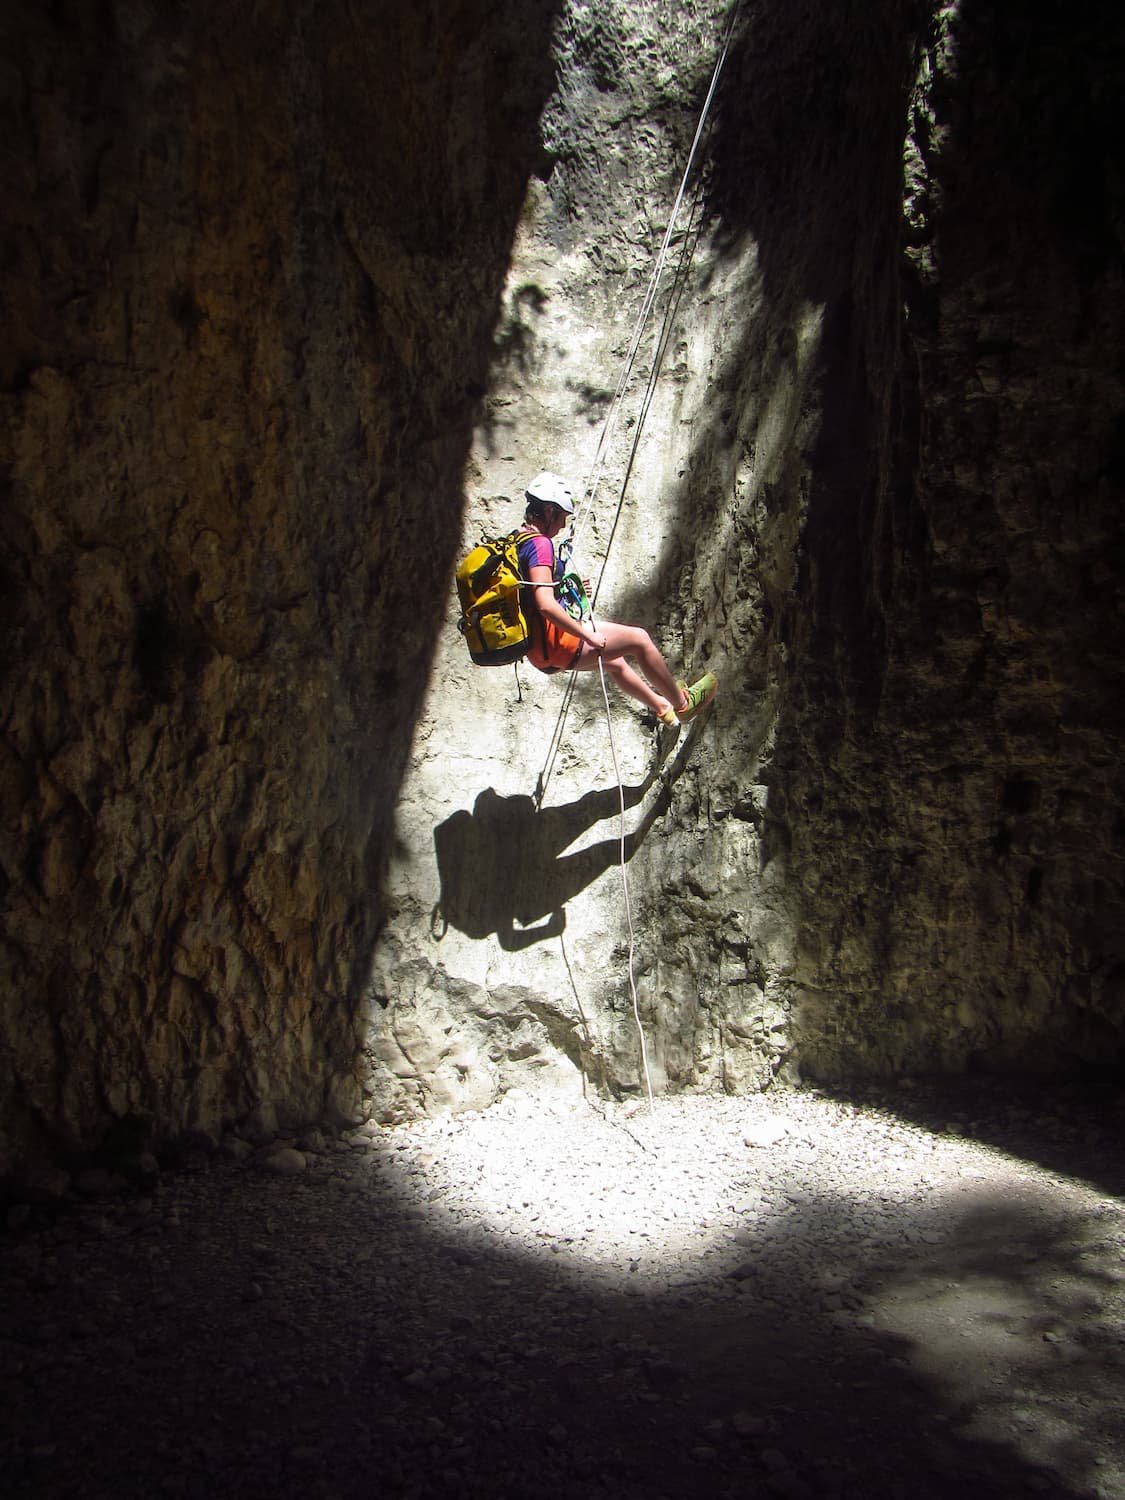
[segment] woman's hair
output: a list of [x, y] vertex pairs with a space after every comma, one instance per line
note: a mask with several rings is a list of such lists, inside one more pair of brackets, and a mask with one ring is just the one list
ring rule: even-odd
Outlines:
[[526, 508], [524, 520], [538, 522], [546, 519], [548, 510], [556, 510], [560, 508], [536, 498], [530, 498]]

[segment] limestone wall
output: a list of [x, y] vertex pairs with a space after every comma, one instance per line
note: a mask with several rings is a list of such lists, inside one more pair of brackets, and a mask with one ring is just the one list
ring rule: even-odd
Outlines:
[[[590, 553], [613, 533], [605, 611], [653, 626], [672, 659], [715, 666], [724, 686], [711, 720], [668, 756], [628, 705], [614, 709], [625, 765], [638, 998], [656, 1087], [758, 1089], [777, 1076], [827, 1078], [984, 1066], [1114, 1071], [1120, 1059], [1122, 960], [1120, 490], [1120, 186], [1108, 158], [1116, 19], [1106, 9], [1079, 27], [1015, 26], [1016, 11], [978, 18], [975, 8], [859, 4], [833, 8], [756, 5], [735, 42], [710, 141], [706, 206], [638, 450], [627, 427], [609, 469], [629, 478], [619, 519], [615, 493], [598, 501]], [[392, 923], [377, 957], [373, 1102], [384, 1111], [481, 1103], [533, 1067], [556, 1083], [643, 1087], [626, 978], [628, 935], [612, 853], [611, 786], [597, 684], [580, 680], [544, 814], [528, 801], [562, 694], [557, 682], [481, 684], [450, 642], [428, 699], [400, 814], [408, 854], [394, 870]], [[659, 63], [623, 79], [588, 59], [571, 82], [585, 153], [530, 200], [509, 281], [493, 405], [500, 427], [479, 433], [470, 475], [470, 534], [513, 520], [520, 481], [545, 462], [584, 476], [606, 400], [619, 375], [646, 265], [671, 197], [670, 167], [629, 124], [644, 77], [656, 92], [640, 111], [659, 120]], [[483, 902], [429, 930], [456, 864]], [[607, 233], [603, 184], [623, 181], [627, 155], [636, 190], [620, 195]], [[651, 357], [645, 343], [631, 411], [639, 423]], [[510, 864], [488, 867], [488, 849], [517, 840]], [[456, 777], [442, 775], [450, 742], [459, 745]]]
[[210, 1132], [250, 1111], [303, 1119], [354, 1106], [358, 1009], [381, 916], [381, 882], [398, 788], [459, 533], [462, 473], [524, 182], [540, 152], [537, 118], [550, 83], [549, 4], [388, 4], [362, 15], [346, 5], [166, 8], [123, 0], [107, 6], [4, 7], [5, 168], [2, 431], [11, 484], [3, 512], [2, 780], [4, 805], [0, 1041], [0, 1163], [44, 1140], [89, 1145], [116, 1119]]
[[[543, 465], [588, 479], [728, 16], [720, 4], [514, 0], [173, 10], [128, 0], [96, 9], [27, 3], [5, 9], [4, 284], [0, 420], [9, 485], [0, 519], [0, 770], [5, 814], [0, 859], [0, 1171], [35, 1153], [90, 1147], [122, 1127], [137, 1138], [318, 1117], [482, 1106], [507, 1087], [643, 1089], [628, 952], [654, 1088], [748, 1090], [785, 1078], [980, 1066], [1116, 1067], [1122, 1026], [1121, 180], [1115, 159], [1122, 21], [1108, 3], [1053, 21], [1008, 4], [919, 7], [894, 0], [745, 4], [652, 322], [640, 343], [578, 547], [604, 616], [646, 624], [677, 668], [719, 672], [715, 711], [678, 740], [659, 739], [639, 708], [614, 698], [611, 747], [598, 683], [473, 669], [454, 626], [451, 572], [460, 549], [519, 520], [524, 482]], [[618, 773], [624, 789], [631, 931], [619, 867]]]
[[1111, 144], [1120, 126], [1121, 15], [1103, 5], [1063, 19], [1029, 16], [1015, 6], [943, 6], [922, 41], [906, 136], [904, 327], [899, 405], [889, 428], [899, 456], [886, 483], [863, 494], [841, 482], [839, 459], [818, 462], [792, 633], [804, 664], [784, 716], [785, 809], [802, 912], [800, 1024], [806, 1068], [822, 1074], [1012, 1067], [1118, 1076], [1122, 1059], [1125, 827], [1122, 823], [1125, 605], [1122, 589], [1122, 184]]
[[[544, 121], [559, 154], [546, 183], [531, 183], [505, 292], [492, 385], [467, 471], [465, 545], [519, 523], [526, 482], [541, 466], [567, 473], [581, 494], [575, 562], [598, 586], [598, 614], [648, 627], [678, 673], [714, 668], [723, 683], [717, 709], [689, 733], [660, 736], [646, 709], [610, 690], [610, 723], [597, 674], [579, 674], [570, 697], [566, 678], [474, 668], [456, 631], [452, 597], [399, 808], [399, 848], [389, 879], [390, 918], [377, 952], [370, 1007], [371, 1106], [384, 1118], [421, 1109], [480, 1107], [517, 1081], [543, 1087], [638, 1090], [666, 1088], [762, 1088], [785, 1060], [793, 912], [762, 851], [759, 761], [772, 723], [762, 578], [780, 593], [793, 586], [800, 506], [796, 474], [815, 396], [818, 313], [809, 307], [799, 327], [775, 330], [765, 309], [753, 240], [725, 244], [691, 187], [634, 361], [628, 358], [723, 32], [688, 9], [608, 7], [596, 36], [581, 29], [579, 7], [560, 32], [563, 84]], [[646, 1044], [643, 1056], [630, 981], [630, 907], [636, 1004]], [[610, 437], [604, 469], [594, 466], [608, 421]], [[756, 448], [739, 434], [752, 421]]]

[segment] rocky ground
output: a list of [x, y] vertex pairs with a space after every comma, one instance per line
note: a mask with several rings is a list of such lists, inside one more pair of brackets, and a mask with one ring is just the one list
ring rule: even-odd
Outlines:
[[328, 1500], [373, 1496], [633, 1497], [1125, 1496], [1125, 1235], [1120, 1100], [1069, 1093], [1021, 1095], [991, 1083], [953, 1097], [921, 1084], [849, 1099], [808, 1092], [618, 1104], [541, 1102], [515, 1094], [486, 1114], [255, 1145], [232, 1138], [223, 1152], [160, 1167], [148, 1160], [128, 1189], [109, 1171], [39, 1181], [32, 1201], [11, 1203], [0, 1265], [0, 1468], [9, 1497], [300, 1496]]

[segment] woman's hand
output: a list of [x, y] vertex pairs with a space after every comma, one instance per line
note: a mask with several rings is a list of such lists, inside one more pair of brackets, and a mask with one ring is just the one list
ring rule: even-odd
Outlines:
[[595, 631], [591, 631], [590, 635], [586, 638], [589, 645], [600, 654], [606, 648], [606, 640], [604, 636]]

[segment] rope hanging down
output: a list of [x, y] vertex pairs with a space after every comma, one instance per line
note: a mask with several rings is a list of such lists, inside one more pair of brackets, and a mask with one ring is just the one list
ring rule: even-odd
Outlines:
[[[571, 524], [569, 546], [573, 547], [588, 507], [592, 507], [607, 459], [610, 444], [642, 338], [656, 301], [676, 224], [741, 9], [741, 0], [736, 0], [701, 112], [680, 184], [629, 345], [622, 371], [606, 414], [593, 461]], [[685, 281], [694, 247], [692, 229], [689, 225], [664, 318], [625, 473], [618, 497], [603, 560], [591, 593], [591, 606], [596, 602], [620, 516], [644, 424], [654, 394], [673, 319]], [[576, 673], [570, 673], [535, 791], [536, 806], [542, 806], [558, 752], [575, 687]], [[700, 201], [701, 182], [692, 209], [693, 220]]]
[[653, 1102], [653, 1093], [647, 1055], [647, 1044], [641, 1017], [634, 973], [635, 938], [629, 889], [626, 868], [626, 829], [624, 791], [616, 754], [612, 728], [612, 718], [604, 669], [599, 661], [599, 675], [603, 696], [610, 747], [619, 794], [620, 870], [628, 933], [628, 958], [627, 971], [633, 1014], [640, 1044], [642, 1068], [650, 1110]]
[[[680, 208], [730, 45], [741, 4], [740, 0], [734, 7], [701, 113], [687, 162], [617, 386], [606, 415], [591, 470], [571, 526], [571, 546], [578, 534], [586, 507], [592, 506], [606, 461], [609, 445], [643, 333], [654, 306]], [[627, 969], [633, 1016], [638, 1035], [648, 1106], [652, 1109], [653, 1091], [634, 971], [635, 938], [626, 862], [626, 812], [623, 783], [617, 759], [604, 665], [600, 659], [598, 665], [612, 761], [619, 794], [620, 873], [629, 940]], [[693, 248], [693, 229], [689, 226], [654, 357], [604, 556], [590, 602], [590, 619], [617, 527], [647, 413], [653, 397], [672, 322], [686, 278]], [[571, 671], [546, 758], [537, 783], [535, 804], [542, 806], [578, 675]], [[693, 222], [700, 201], [698, 190], [692, 213]]]
[[[608, 455], [609, 444], [644, 330], [655, 302], [676, 223], [733, 35], [741, 5], [739, 0], [732, 11], [722, 46], [701, 111], [687, 161], [627, 353], [623, 369], [608, 410], [594, 458], [571, 528], [572, 540], [581, 527], [583, 511], [593, 503]], [[617, 506], [624, 498], [624, 487]]]

